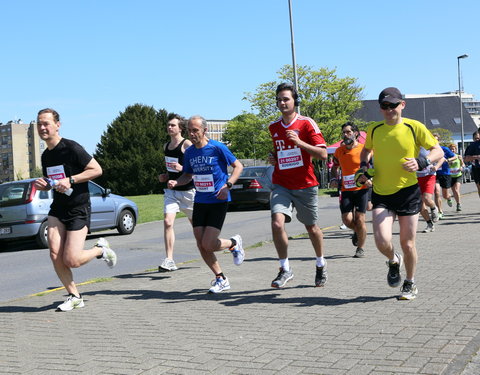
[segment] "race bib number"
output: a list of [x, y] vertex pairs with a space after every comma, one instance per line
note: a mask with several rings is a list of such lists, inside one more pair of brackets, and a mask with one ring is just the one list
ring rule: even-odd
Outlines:
[[178, 158], [173, 157], [165, 156], [165, 162], [167, 171], [171, 172], [175, 172], [178, 173], [178, 172], [174, 167], [177, 162], [178, 164]]
[[459, 168], [451, 168], [450, 171], [451, 175], [455, 175], [460, 173], [461, 171], [461, 169]]
[[295, 168], [303, 166], [303, 160], [300, 147], [287, 150], [282, 150], [277, 152], [279, 167], [280, 170], [283, 170]]
[[59, 166], [46, 167], [47, 172], [47, 176], [51, 179], [58, 180], [58, 179], [62, 179], [67, 177], [63, 165], [59, 165]]
[[353, 174], [351, 175], [349, 175], [343, 176], [343, 184], [344, 188], [348, 189], [355, 188], [357, 187], [354, 179], [355, 175]]
[[195, 187], [198, 193], [199, 192], [214, 192], [214, 183], [213, 176], [212, 174], [209, 174], [205, 175], [194, 175], [193, 178]]

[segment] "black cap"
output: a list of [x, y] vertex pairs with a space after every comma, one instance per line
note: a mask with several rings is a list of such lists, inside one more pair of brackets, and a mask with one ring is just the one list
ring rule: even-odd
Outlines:
[[393, 87], [389, 87], [382, 90], [382, 91], [379, 96], [378, 101], [379, 103], [386, 102], [393, 103], [397, 103], [403, 100], [402, 94], [401, 93], [397, 88]]

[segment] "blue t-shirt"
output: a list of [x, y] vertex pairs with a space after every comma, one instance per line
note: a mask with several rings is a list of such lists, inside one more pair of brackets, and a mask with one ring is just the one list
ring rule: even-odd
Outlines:
[[[437, 175], [450, 175], [450, 171], [449, 164], [446, 160], [442, 165], [441, 169], [438, 169], [437, 171]], [[441, 147], [444, 152], [444, 158], [446, 159], [454, 157], [455, 155], [448, 147], [442, 146]]]
[[227, 200], [220, 200], [215, 196], [221, 188], [226, 182], [228, 178], [227, 167], [236, 161], [237, 159], [223, 143], [213, 140], [209, 140], [206, 146], [199, 149], [193, 145], [186, 149], [184, 156], [184, 163], [183, 172], [189, 174], [193, 174], [193, 178], [196, 190], [195, 203], [218, 203], [231, 201], [230, 192]]

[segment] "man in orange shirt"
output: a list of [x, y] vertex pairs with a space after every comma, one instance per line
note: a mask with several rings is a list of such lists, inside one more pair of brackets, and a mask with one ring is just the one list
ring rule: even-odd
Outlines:
[[[358, 138], [360, 134], [358, 127], [353, 122], [346, 122], [342, 127], [343, 141], [341, 146], [336, 149], [333, 160], [334, 164], [331, 171], [332, 175], [331, 186], [335, 187], [340, 183], [341, 189], [340, 208], [342, 215], [342, 220], [345, 225], [354, 231], [352, 238], [353, 245], [357, 247], [354, 257], [357, 258], [365, 257], [364, 248], [366, 240], [366, 232], [365, 215], [368, 203], [368, 191], [371, 185], [371, 179], [358, 188], [355, 182], [355, 173], [360, 167], [360, 155], [364, 145], [358, 142]], [[336, 177], [339, 166], [342, 171], [340, 182]]]

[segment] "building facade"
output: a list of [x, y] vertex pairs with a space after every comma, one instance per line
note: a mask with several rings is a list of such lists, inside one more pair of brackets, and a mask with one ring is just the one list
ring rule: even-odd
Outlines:
[[222, 137], [227, 125], [228, 121], [229, 120], [206, 120], [207, 124], [207, 134], [208, 138], [221, 142], [222, 142]]
[[45, 142], [39, 138], [36, 128], [36, 123], [33, 121], [27, 125], [20, 120], [15, 121], [10, 121], [5, 124], [0, 124], [0, 183], [3, 182], [18, 180], [32, 177], [35, 169], [41, 168], [41, 153], [45, 150], [46, 146]]

